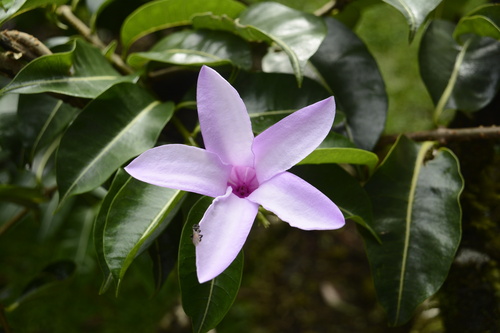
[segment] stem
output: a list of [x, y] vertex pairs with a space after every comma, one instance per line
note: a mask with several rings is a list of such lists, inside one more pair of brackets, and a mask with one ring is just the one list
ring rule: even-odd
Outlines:
[[29, 210], [30, 209], [25, 208], [24, 209], [5, 223], [0, 227], [0, 236], [1, 236], [9, 229], [22, 219], [22, 218], [28, 214]]
[[[404, 134], [409, 138], [415, 141], [439, 141], [443, 143], [450, 141], [480, 140], [491, 139], [496, 139], [500, 138], [500, 126], [485, 127], [481, 126], [480, 127], [470, 128], [462, 128], [456, 129], [440, 128], [432, 130], [408, 133]], [[388, 135], [382, 137], [379, 142], [379, 145], [394, 143], [399, 135]]]
[[195, 147], [198, 147], [198, 145], [192, 136], [182, 123], [177, 117], [173, 116], [171, 120], [174, 125], [182, 135], [188, 144]]
[[[62, 17], [74, 28], [88, 41], [102, 50], [106, 49], [106, 45], [100, 40], [98, 36], [93, 34], [90, 28], [86, 25], [77, 17], [73, 13], [70, 6], [62, 5], [56, 11], [57, 14]], [[112, 54], [111, 59], [112, 63], [124, 74], [130, 74], [134, 72], [117, 54]]]
[[4, 309], [2, 305], [0, 305], [0, 323], [2, 326], [5, 333], [10, 333], [13, 331], [11, 331], [6, 318], [5, 315]]

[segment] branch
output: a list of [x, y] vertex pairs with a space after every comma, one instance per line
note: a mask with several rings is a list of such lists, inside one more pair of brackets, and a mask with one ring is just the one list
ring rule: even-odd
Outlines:
[[[86, 25], [77, 17], [73, 13], [70, 6], [66, 5], [63, 5], [57, 8], [56, 13], [63, 18], [74, 28], [88, 41], [102, 50], [106, 49], [106, 45], [100, 40], [98, 36], [93, 34], [90, 28]], [[113, 53], [111, 57], [112, 63], [124, 74], [129, 74], [133, 73], [133, 69], [128, 66], [117, 54]]]
[[[500, 126], [481, 127], [452, 129], [446, 128], [440, 128], [433, 130], [408, 133], [404, 134], [409, 138], [415, 141], [437, 141], [444, 143], [451, 141], [483, 140], [488, 139], [500, 139]], [[396, 140], [399, 135], [388, 135], [382, 137], [379, 141], [378, 145], [390, 144], [396, 141]]]

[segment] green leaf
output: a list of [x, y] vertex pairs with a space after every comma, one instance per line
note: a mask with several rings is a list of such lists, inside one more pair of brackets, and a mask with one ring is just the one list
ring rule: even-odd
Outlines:
[[[272, 2], [256, 3], [251, 6], [240, 15], [237, 24], [245, 25], [249, 28], [252, 28], [268, 37], [271, 41], [277, 44], [288, 56], [292, 65], [299, 86], [301, 85], [303, 77], [303, 70], [305, 65], [309, 59], [318, 49], [326, 34], [326, 28], [322, 20], [314, 15], [298, 11], [277, 3]], [[261, 39], [258, 34], [256, 39]], [[253, 37], [248, 40], [255, 39]]]
[[19, 14], [23, 12], [31, 10], [36, 8], [48, 6], [55, 6], [64, 4], [68, 2], [70, 0], [26, 0], [18, 13]]
[[43, 56], [36, 59], [31, 62], [19, 72], [16, 76], [7, 86], [0, 90], [0, 94], [10, 93], [29, 94], [45, 92], [54, 92], [72, 96], [88, 98], [93, 98], [114, 84], [121, 82], [134, 80], [133, 76], [121, 76], [108, 62], [98, 49], [77, 38], [77, 40], [72, 41], [71, 51]]
[[67, 197], [94, 189], [105, 181], [124, 163], [131, 158], [154, 146], [161, 131], [172, 115], [174, 107], [172, 102], [161, 103], [153, 98], [147, 91], [132, 83], [121, 83], [110, 88], [91, 102], [87, 106], [67, 130], [61, 141], [56, 158], [57, 181], [62, 204]]
[[456, 27], [453, 34], [453, 38], [458, 42], [463, 43], [462, 39], [462, 35], [470, 34], [470, 33], [485, 37], [489, 37], [500, 40], [500, 4], [489, 4], [481, 6], [466, 16], [461, 18]]
[[12, 17], [16, 15], [21, 7], [23, 6], [26, 1], [27, 0], [6, 0], [8, 1], [3, 1], [1, 2], [0, 11], [0, 24]]
[[328, 28], [328, 34], [318, 51], [311, 59], [310, 63], [318, 81], [322, 83], [335, 97], [338, 109], [342, 110], [345, 114], [347, 119], [347, 132], [356, 145], [362, 149], [371, 150], [377, 142], [379, 137], [384, 129], [388, 107], [387, 96], [385, 90], [385, 85], [376, 62], [363, 42], [351, 31], [337, 20], [330, 18], [325, 20]]
[[429, 13], [435, 9], [443, 0], [382, 0], [397, 9], [397, 10], [403, 14], [407, 21], [410, 29], [409, 36], [409, 40], [412, 41], [418, 29], [422, 24]]
[[238, 91], [243, 99], [252, 122], [252, 127], [255, 133], [259, 133], [296, 110], [328, 97], [328, 93], [317, 83], [305, 77], [301, 88], [297, 87], [294, 77], [288, 74], [260, 73], [247, 73], [241, 72], [238, 76], [234, 86]]
[[422, 39], [419, 55], [420, 72], [424, 82], [435, 104], [434, 119], [437, 124], [447, 123], [450, 117], [450, 111], [459, 110], [472, 112], [480, 109], [489, 103], [500, 90], [500, 43], [492, 38], [484, 37], [471, 37], [462, 45], [457, 44], [452, 36], [455, 26], [449, 22], [436, 20], [429, 25]]
[[185, 30], [169, 35], [160, 41], [147, 52], [132, 53], [129, 57], [127, 61], [132, 67], [142, 67], [149, 61], [154, 61], [178, 65], [195, 65], [200, 66], [204, 64], [214, 66], [226, 64], [231, 64], [246, 69], [250, 69], [252, 60], [249, 45], [242, 39], [226, 32], [202, 30], [198, 31]]
[[378, 156], [371, 152], [365, 150], [354, 148], [340, 148], [337, 147], [333, 148], [318, 148], [297, 164], [340, 164], [338, 163], [367, 165], [371, 174], [374, 170], [378, 162]]
[[191, 18], [197, 14], [210, 12], [217, 15], [225, 15], [229, 17], [235, 17], [245, 8], [244, 5], [232, 0], [192, 0], [188, 1], [180, 0], [161, 0], [148, 3], [142, 6], [129, 15], [123, 24], [121, 31], [121, 39], [125, 53], [133, 42], [141, 37], [158, 30], [191, 24]]
[[302, 178], [314, 186], [337, 204], [343, 213], [345, 218], [352, 220], [368, 230], [373, 236], [375, 240], [379, 241], [378, 236], [372, 228], [373, 219], [370, 199], [367, 194], [364, 188], [362, 188], [358, 181], [349, 174], [342, 168], [337, 165], [326, 164], [322, 165], [296, 165], [290, 171]]
[[379, 301], [385, 309], [391, 325], [401, 325], [409, 320], [417, 306], [437, 291], [443, 283], [447, 275], [460, 241], [461, 233], [461, 208], [459, 202], [459, 197], [463, 188], [463, 180], [460, 173], [458, 161], [451, 151], [445, 148], [434, 150], [432, 141], [418, 144], [411, 141], [405, 137], [401, 137], [393, 147], [387, 157], [365, 187], [372, 200], [374, 220], [373, 227], [382, 241], [381, 245], [373, 241], [371, 237], [365, 237], [366, 248]]
[[55, 262], [48, 265], [40, 272], [27, 284], [19, 298], [7, 307], [5, 311], [9, 312], [15, 310], [19, 305], [26, 301], [42, 295], [43, 293], [51, 291], [51, 289], [60, 285], [72, 277], [76, 269], [76, 265], [73, 261], [65, 260], [62, 260]]
[[118, 282], [117, 293], [121, 281], [130, 265], [135, 258], [149, 247], [156, 238], [167, 226], [175, 215], [186, 192], [178, 190], [151, 185], [129, 177], [116, 193], [110, 203], [106, 218], [106, 222], [103, 233], [103, 242], [104, 256], [109, 269], [113, 277]]
[[104, 278], [100, 289], [99, 294], [104, 294], [109, 288], [114, 280], [105, 258], [104, 251], [104, 232], [106, 225], [106, 221], [111, 204], [118, 193], [127, 181], [130, 181], [131, 176], [126, 173], [123, 169], [119, 169], [115, 176], [107, 193], [103, 200], [94, 224], [93, 233], [94, 245], [97, 256], [97, 260], [103, 274]]
[[193, 326], [193, 332], [199, 333], [206, 332], [216, 327], [229, 310], [237, 295], [240, 286], [243, 268], [243, 254], [241, 251], [231, 265], [222, 273], [214, 279], [202, 284], [199, 284], [196, 273], [195, 254], [195, 247], [191, 239], [192, 233], [192, 226], [199, 223], [205, 212], [212, 202], [214, 198], [203, 197], [193, 206], [189, 214], [183, 229], [179, 251], [179, 279], [182, 301], [182, 305], [186, 314], [191, 318]]
[[20, 95], [19, 100], [19, 105], [17, 113], [19, 121], [19, 128], [22, 135], [25, 146], [30, 148], [32, 158], [38, 150], [51, 144], [63, 131], [67, 126], [78, 114], [80, 110], [64, 103], [60, 100], [45, 94], [35, 94], [31, 95]]

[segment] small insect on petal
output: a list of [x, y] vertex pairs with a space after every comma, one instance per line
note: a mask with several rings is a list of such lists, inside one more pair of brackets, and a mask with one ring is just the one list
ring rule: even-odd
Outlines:
[[194, 245], [197, 246], [202, 240], [203, 235], [201, 234], [201, 230], [199, 225], [198, 224], [194, 224], [192, 228], [193, 232], [193, 233], [191, 237]]

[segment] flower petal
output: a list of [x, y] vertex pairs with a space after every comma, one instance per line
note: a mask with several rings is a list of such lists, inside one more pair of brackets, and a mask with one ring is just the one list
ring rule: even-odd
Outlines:
[[301, 109], [288, 116], [267, 129], [255, 138], [253, 146], [253, 151], [255, 155], [255, 167], [259, 182], [263, 182], [277, 174], [287, 170], [307, 156], [316, 148], [320, 145], [332, 127], [335, 114], [335, 102], [333, 97], [331, 97]]
[[197, 89], [197, 100], [198, 112], [201, 130], [205, 146], [207, 150], [217, 154], [225, 164], [253, 167], [253, 155], [251, 149], [254, 136], [252, 131], [250, 119], [245, 106], [237, 91], [221, 76], [215, 71], [209, 67], [203, 66], [199, 75]]
[[336, 205], [320, 191], [302, 179], [288, 172], [283, 172], [264, 183], [247, 197], [247, 199], [261, 205], [268, 210], [273, 212], [282, 220], [288, 222], [291, 226], [306, 230], [323, 230], [336, 229], [342, 227], [345, 223], [344, 216]]
[[196, 246], [196, 262], [198, 279], [201, 284], [214, 278], [224, 271], [232, 262], [238, 254], [246, 240], [258, 211], [258, 205], [245, 199], [238, 197], [232, 193], [232, 189], [229, 187], [225, 195], [215, 199], [213, 203], [206, 212], [200, 223], [200, 232], [203, 237], [201, 242]]
[[177, 144], [171, 144], [156, 147], [146, 151], [131, 162], [125, 169], [133, 177], [144, 182], [159, 186], [183, 190], [213, 197], [219, 196], [225, 193], [227, 188], [227, 182], [232, 167], [223, 164], [216, 154], [207, 151], [199, 148]]

